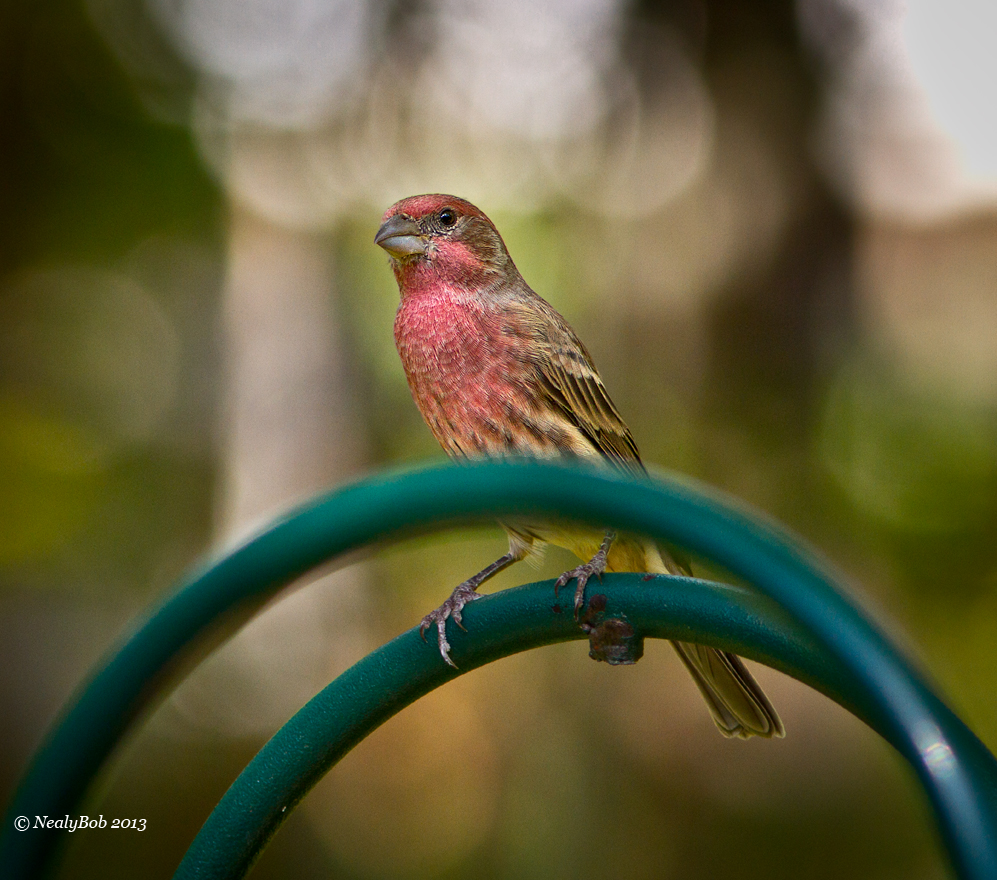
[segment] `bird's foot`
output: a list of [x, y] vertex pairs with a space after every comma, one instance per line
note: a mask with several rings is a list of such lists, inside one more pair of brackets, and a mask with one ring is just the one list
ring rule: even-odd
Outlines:
[[435, 623], [438, 633], [438, 642], [440, 653], [447, 664], [456, 669], [457, 667], [449, 655], [450, 645], [446, 637], [445, 625], [447, 618], [451, 618], [459, 626], [463, 629], [462, 620], [462, 612], [465, 605], [472, 601], [482, 598], [476, 591], [479, 584], [472, 578], [458, 586], [447, 600], [438, 608], [426, 615], [420, 623], [420, 634], [425, 641], [425, 631]]
[[577, 622], [584, 599], [585, 588], [589, 579], [594, 576], [600, 579], [607, 567], [607, 550], [602, 549], [589, 561], [563, 573], [555, 583], [555, 597], [561, 588], [567, 585], [570, 580], [577, 579], [577, 584], [574, 599], [574, 617]]

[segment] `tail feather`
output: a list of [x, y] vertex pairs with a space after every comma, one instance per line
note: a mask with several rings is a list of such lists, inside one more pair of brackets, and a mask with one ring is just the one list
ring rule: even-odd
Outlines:
[[769, 737], [783, 737], [785, 732], [781, 720], [764, 693], [738, 656], [728, 652], [691, 643], [672, 642], [673, 646], [692, 676], [705, 701], [718, 728], [725, 736], [747, 738], [752, 736]]
[[[766, 696], [740, 658], [732, 653], [687, 642], [672, 642], [702, 695], [719, 730], [727, 737], [781, 737], [785, 734], [782, 722]], [[621, 572], [629, 571], [692, 576], [689, 563], [666, 548], [656, 546], [653, 542], [624, 533], [617, 536], [610, 549], [607, 560], [607, 570]], [[605, 534], [595, 530], [557, 529], [547, 524], [530, 524], [528, 528], [521, 522], [514, 528], [504, 524], [513, 541], [528, 542], [543, 540], [569, 549], [583, 559], [591, 559], [598, 549]]]
[[[786, 734], [781, 720], [763, 691], [737, 654], [686, 642], [671, 642], [689, 672], [704, 699], [716, 725], [724, 736], [747, 739], [752, 736], [769, 737], [782, 737]], [[652, 545], [644, 547], [647, 570], [663, 573], [692, 575], [688, 563], [665, 551], [660, 551]]]

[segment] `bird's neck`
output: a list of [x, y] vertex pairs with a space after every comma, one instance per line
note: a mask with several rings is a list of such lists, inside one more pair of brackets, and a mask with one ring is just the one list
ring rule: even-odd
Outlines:
[[419, 325], [419, 332], [429, 332], [435, 336], [442, 332], [447, 333], [454, 329], [453, 325], [473, 316], [472, 320], [480, 321], [488, 314], [487, 300], [464, 288], [445, 283], [437, 282], [431, 285], [419, 285], [403, 288], [401, 301], [396, 318], [396, 330], [410, 324]]
[[488, 341], [501, 338], [501, 321], [499, 315], [489, 307], [488, 299], [472, 291], [438, 283], [433, 286], [404, 293], [396, 315], [394, 327], [395, 341], [410, 379], [414, 373], [429, 375], [460, 363], [460, 370], [477, 369], [468, 364], [492, 344]]

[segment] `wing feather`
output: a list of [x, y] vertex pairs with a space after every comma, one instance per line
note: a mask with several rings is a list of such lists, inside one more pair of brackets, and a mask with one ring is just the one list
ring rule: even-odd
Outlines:
[[639, 474], [645, 473], [636, 444], [630, 431], [609, 395], [587, 350], [563, 317], [547, 303], [530, 291], [531, 297], [525, 301], [518, 299], [507, 304], [513, 324], [526, 328], [530, 339], [530, 358], [544, 402], [577, 427], [594, 448], [610, 462], [624, 471]]

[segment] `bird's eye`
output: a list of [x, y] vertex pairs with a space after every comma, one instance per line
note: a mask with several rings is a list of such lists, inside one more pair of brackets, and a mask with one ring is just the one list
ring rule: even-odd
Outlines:
[[456, 225], [458, 217], [455, 211], [451, 208], [445, 208], [439, 212], [438, 218], [440, 225], [445, 228], [451, 228]]

